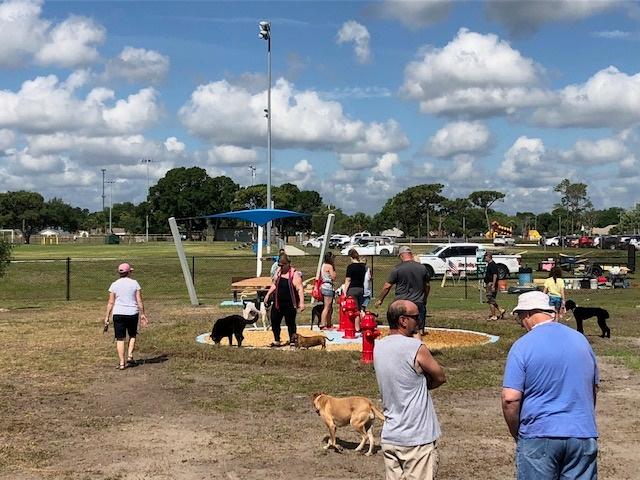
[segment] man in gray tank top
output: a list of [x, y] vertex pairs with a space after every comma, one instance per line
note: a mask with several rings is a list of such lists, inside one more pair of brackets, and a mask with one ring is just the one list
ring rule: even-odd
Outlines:
[[419, 308], [412, 302], [407, 300], [396, 300], [388, 307], [387, 316], [390, 330], [388, 335], [376, 343], [374, 362], [376, 376], [382, 398], [385, 421], [382, 432], [381, 441], [385, 464], [386, 480], [397, 480], [408, 478], [429, 480], [434, 478], [437, 470], [437, 461], [436, 442], [441, 432], [429, 390], [437, 388], [446, 382], [444, 371], [428, 350], [427, 346], [412, 336], [418, 331]]

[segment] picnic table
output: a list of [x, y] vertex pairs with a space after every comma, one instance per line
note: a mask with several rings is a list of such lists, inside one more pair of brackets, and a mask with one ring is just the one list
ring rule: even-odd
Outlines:
[[263, 297], [269, 289], [272, 283], [272, 277], [258, 277], [248, 278], [236, 281], [231, 284], [231, 288], [233, 295], [234, 301], [237, 301], [238, 294], [243, 295], [256, 295], [260, 297]]

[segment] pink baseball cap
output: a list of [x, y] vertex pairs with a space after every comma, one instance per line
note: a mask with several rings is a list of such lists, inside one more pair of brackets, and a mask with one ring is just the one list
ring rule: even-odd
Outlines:
[[131, 266], [127, 263], [123, 263], [118, 266], [118, 272], [121, 273], [127, 273], [133, 270]]

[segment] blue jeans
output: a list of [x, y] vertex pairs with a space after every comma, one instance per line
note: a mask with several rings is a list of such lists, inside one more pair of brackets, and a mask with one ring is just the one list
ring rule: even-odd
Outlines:
[[423, 302], [414, 302], [415, 304], [418, 308], [419, 315], [418, 322], [418, 327], [422, 330], [426, 328], [426, 316], [427, 312], [425, 303]]
[[517, 480], [597, 480], [597, 459], [598, 447], [596, 438], [538, 438], [524, 439], [520, 438], [517, 443], [516, 458]]

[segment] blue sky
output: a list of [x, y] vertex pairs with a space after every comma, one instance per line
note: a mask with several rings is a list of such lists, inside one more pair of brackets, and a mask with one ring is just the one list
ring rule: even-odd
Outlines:
[[321, 192], [324, 198], [347, 211], [374, 213], [395, 193], [418, 183], [444, 183], [447, 196], [465, 196], [473, 190], [494, 189], [506, 193], [504, 211], [544, 211], [558, 200], [552, 188], [564, 178], [587, 183], [595, 207], [630, 206], [638, 202], [640, 128], [640, 6], [639, 2], [560, 0], [505, 2], [398, 1], [360, 2], [47, 2], [16, 0], [0, 3], [0, 190], [32, 189], [96, 211], [101, 206], [102, 167], [113, 182], [113, 202], [142, 201], [146, 194], [146, 168], [140, 158], [151, 158], [151, 183], [175, 166], [201, 166], [212, 175], [228, 175], [243, 186], [251, 183], [249, 164], [257, 167], [257, 183], [266, 180], [266, 121], [261, 114], [266, 105], [266, 43], [258, 38], [258, 20], [272, 21], [273, 175], [275, 185], [286, 181]]

